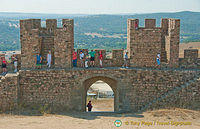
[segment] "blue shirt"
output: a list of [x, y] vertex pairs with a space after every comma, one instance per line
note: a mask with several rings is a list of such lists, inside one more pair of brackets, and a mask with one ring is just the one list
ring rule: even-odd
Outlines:
[[38, 62], [39, 61], [41, 60], [41, 56], [39, 55], [36, 56]]
[[128, 55], [126, 53], [125, 55], [125, 59], [128, 59]]

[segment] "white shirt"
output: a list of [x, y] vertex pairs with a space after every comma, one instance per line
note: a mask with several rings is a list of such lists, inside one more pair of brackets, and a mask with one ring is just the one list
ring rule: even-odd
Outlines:
[[84, 57], [84, 53], [81, 53], [80, 55], [80, 59], [83, 59]]
[[51, 54], [48, 54], [47, 57], [47, 61], [50, 62], [51, 60]]
[[157, 59], [160, 59], [160, 54], [157, 54]]

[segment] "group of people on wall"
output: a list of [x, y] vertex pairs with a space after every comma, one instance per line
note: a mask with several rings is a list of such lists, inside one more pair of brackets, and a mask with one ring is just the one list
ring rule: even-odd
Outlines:
[[[79, 54], [79, 56], [77, 53], [74, 48], [72, 55], [72, 59], [73, 67], [77, 67], [77, 58], [81, 59], [80, 60], [80, 67], [85, 68], [89, 68], [89, 66], [91, 67], [95, 67], [95, 60], [97, 55], [96, 51], [92, 50], [87, 54], [83, 54], [85, 53], [81, 50]], [[42, 60], [43, 60], [42, 56], [38, 53], [36, 56], [36, 64], [37, 68], [41, 68], [42, 66]], [[99, 63], [100, 68], [103, 68], [103, 55], [102, 51], [99, 51], [98, 57]], [[51, 51], [49, 51], [49, 53], [47, 55], [47, 67], [50, 68], [52, 63], [52, 58]], [[122, 67], [127, 68], [128, 68], [128, 52], [126, 51], [124, 55], [124, 63]]]
[[[74, 48], [72, 55], [72, 57], [73, 67], [77, 67], [77, 58], [81, 59], [80, 60], [80, 64], [82, 68], [94, 67], [95, 65], [95, 59], [98, 59], [99, 64], [100, 68], [103, 68], [103, 59], [104, 57], [102, 51], [99, 51], [99, 54], [96, 53], [96, 51], [92, 50], [87, 54], [83, 54], [85, 53], [81, 50], [79, 54], [79, 56], [77, 53]], [[7, 66], [8, 64], [5, 58], [6, 57], [0, 57], [1, 64], [2, 70], [3, 71], [2, 75], [6, 75], [7, 73]], [[42, 60], [43, 60], [42, 56], [38, 53], [36, 56], [36, 66], [37, 68], [41, 68], [42, 66]], [[13, 55], [12, 58], [12, 62], [14, 66], [14, 72], [15, 72], [19, 71], [17, 70], [18, 64], [18, 60], [16, 55]], [[47, 55], [47, 64], [46, 64], [48, 68], [51, 68], [52, 60], [52, 55], [50, 50]], [[128, 52], [126, 49], [124, 56], [124, 62], [122, 66], [124, 68], [128, 68]], [[159, 53], [158, 52], [156, 60], [157, 62], [157, 66], [160, 66], [160, 58], [161, 58]], [[98, 54], [98, 58], [94, 58], [97, 56]]]
[[[8, 72], [7, 67], [9, 63], [6, 59], [5, 56], [4, 57], [0, 57], [1, 66], [2, 70], [2, 74], [4, 77], [7, 73]], [[12, 71], [16, 73], [18, 70], [17, 66], [18, 68], [18, 59], [16, 55], [14, 55], [10, 57], [12, 58], [10, 60], [12, 61], [10, 63], [14, 65], [14, 71]]]
[[[98, 54], [93, 50], [92, 50], [87, 54], [83, 54], [85, 53], [81, 50], [79, 55], [77, 55], [77, 53], [74, 48], [73, 53], [73, 59], [72, 57], [73, 61], [72, 60], [73, 64], [73, 67], [77, 67], [77, 58], [81, 59], [80, 60], [80, 66], [83, 68], [88, 68], [89, 66], [94, 67], [95, 65], [95, 59], [98, 59], [99, 64], [100, 68], [103, 68], [103, 55], [102, 51], [99, 51], [99, 54]], [[124, 55], [124, 63], [122, 67], [128, 68], [128, 51], [126, 51]], [[98, 58], [94, 58], [97, 56], [98, 55]]]
[[[80, 63], [81, 67], [84, 68], [84, 67], [87, 68], [90, 66], [93, 67], [95, 66], [95, 61], [96, 51], [91, 50], [88, 54], [83, 54], [85, 53], [81, 50], [79, 55]], [[77, 67], [77, 60], [78, 56], [76, 51], [75, 50], [74, 48], [72, 58], [73, 67]], [[102, 51], [99, 51], [99, 57], [98, 57], [100, 64], [100, 68], [104, 67], [103, 66], [103, 56]]]

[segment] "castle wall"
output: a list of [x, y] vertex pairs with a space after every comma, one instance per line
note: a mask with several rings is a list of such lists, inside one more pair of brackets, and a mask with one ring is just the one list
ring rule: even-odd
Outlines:
[[3, 112], [12, 110], [17, 109], [19, 99], [18, 92], [19, 94], [19, 89], [18, 84], [19, 80], [18, 75], [7, 74], [5, 77], [0, 77], [0, 112]]
[[181, 68], [198, 68], [199, 70], [200, 66], [200, 58], [198, 58], [198, 49], [185, 49], [184, 52], [184, 58], [179, 58], [179, 64]]
[[179, 63], [179, 45], [180, 25], [180, 20], [178, 19], [162, 19], [161, 26], [162, 27], [156, 27], [156, 20], [154, 19], [145, 19], [145, 27], [140, 27], [139, 24], [139, 20], [137, 19], [128, 19], [127, 26], [127, 33], [128, 37], [127, 38], [127, 48], [130, 53], [129, 55], [130, 59], [130, 66], [135, 67], [156, 67], [156, 57], [159, 52], [161, 55], [161, 62], [163, 63], [167, 63], [168, 67], [172, 67], [174, 68], [178, 67]]
[[36, 59], [35, 55], [38, 53], [40, 53], [41, 47], [40, 39], [39, 34], [39, 28], [41, 27], [40, 22], [41, 24], [41, 20], [39, 19], [31, 19], [29, 20], [21, 20], [20, 23], [20, 32], [21, 50], [21, 68], [34, 68], [36, 63]]
[[171, 67], [175, 67], [175, 68], [179, 66], [179, 50], [180, 34], [180, 20], [178, 19], [169, 19], [169, 27], [168, 31], [169, 37], [170, 38], [168, 43], [171, 43], [169, 44], [168, 45], [170, 49], [169, 54], [169, 56], [168, 54], [170, 60], [168, 60], [169, 62], [169, 66]]
[[[0, 111], [12, 110], [18, 106], [22, 106], [26, 108], [31, 108], [47, 105], [49, 109], [59, 111], [85, 111], [86, 98], [86, 94], [88, 87], [100, 79], [110, 85], [115, 94], [115, 111], [126, 111], [136, 112], [144, 109], [146, 110], [175, 107], [200, 110], [200, 71], [196, 69], [168, 70], [143, 68], [133, 68], [136, 67], [156, 67], [156, 55], [161, 52], [161, 62], [167, 62], [169, 66], [174, 68], [180, 65], [183, 66], [186, 64], [187, 68], [199, 68], [198, 50], [185, 50], [184, 58], [179, 60], [178, 56], [179, 50], [179, 42], [180, 20], [174, 19], [162, 19], [161, 27], [156, 27], [156, 21], [153, 19], [145, 19], [145, 27], [138, 27], [139, 19], [128, 19], [128, 30], [127, 47], [129, 54], [129, 64], [132, 68], [128, 69], [112, 68], [96, 69], [71, 69], [72, 65], [72, 53], [74, 46], [74, 22], [70, 19], [62, 19], [63, 28], [57, 28], [57, 22], [54, 18], [46, 20], [46, 28], [41, 28], [41, 19], [20, 20], [20, 37], [22, 49], [21, 54], [21, 65], [22, 69], [19, 73], [19, 75], [2, 77], [0, 79]], [[45, 61], [48, 50], [52, 51], [54, 66], [57, 69], [40, 70], [42, 69], [29, 69], [35, 67], [35, 54], [40, 53]], [[106, 51], [102, 50], [104, 59], [103, 62], [103, 67], [120, 67], [124, 62], [123, 58], [124, 54], [123, 50], [113, 50], [111, 59], [106, 58]], [[96, 50], [95, 66], [99, 66], [99, 50]], [[80, 67], [80, 58], [79, 60], [80, 49], [78, 49], [78, 67]], [[88, 49], [83, 49], [84, 54], [88, 53]]]
[[[139, 72], [138, 70], [136, 77], [133, 76], [128, 79], [132, 80], [130, 85], [126, 92], [127, 98], [131, 98], [129, 99], [131, 110], [136, 111], [137, 111], [141, 109], [150, 103], [153, 103], [145, 110], [172, 108], [176, 107], [177, 108], [181, 108], [199, 110], [199, 106], [193, 106], [193, 104], [196, 105], [200, 105], [200, 97], [199, 91], [200, 86], [198, 81], [186, 88], [179, 88], [184, 84], [190, 80], [191, 80], [196, 76], [196, 72], [194, 71], [173, 71], [169, 70], [170, 71], [143, 71]], [[166, 93], [168, 96], [170, 92], [171, 93], [173, 94], [169, 97], [162, 99], [160, 98], [163, 97]], [[176, 91], [178, 88], [183, 89], [177, 92]], [[161, 99], [162, 100], [160, 102], [159, 99]], [[192, 99], [194, 101], [189, 101]], [[153, 101], [156, 100], [155, 102]]]
[[[166, 71], [160, 70], [136, 70], [132, 69], [126, 70], [112, 69], [90, 70], [61, 70], [54, 70], [44, 71], [40, 70], [30, 71], [21, 71], [20, 74], [20, 102], [26, 104], [29, 108], [32, 105], [37, 105], [46, 104], [53, 107], [56, 107], [57, 110], [71, 110], [84, 111], [85, 109], [84, 103], [85, 95], [85, 85], [91, 85], [84, 81], [89, 79], [93, 82], [97, 81], [98, 79], [103, 80], [110, 78], [116, 82], [115, 86], [111, 84], [117, 95], [116, 98], [118, 98], [116, 107], [116, 111], [131, 111], [135, 112], [139, 111], [142, 107], [152, 101], [153, 99], [161, 97], [162, 95], [175, 89], [179, 87], [195, 77], [198, 71], [186, 71], [174, 71], [170, 70]], [[155, 108], [161, 108], [176, 107], [193, 109], [198, 110], [197, 106], [193, 107], [192, 103], [199, 105], [200, 99], [200, 86], [198, 81], [187, 88], [183, 89], [179, 92], [173, 94], [171, 98], [179, 98], [182, 100], [170, 101], [171, 97], [163, 101], [163, 103]], [[190, 100], [193, 96], [195, 97], [192, 102]], [[153, 109], [154, 103], [153, 106], [147, 109]], [[186, 103], [183, 106], [182, 102]], [[174, 105], [172, 106], [172, 102]]]
[[[161, 32], [162, 32], [160, 28], [155, 28], [154, 22], [151, 24], [150, 24], [152, 20], [146, 20], [145, 27], [146, 28], [141, 28], [140, 26], [137, 30], [135, 27], [135, 24], [136, 20], [134, 19], [129, 19], [128, 22], [128, 45], [128, 50], [130, 53], [130, 66], [133, 67], [156, 67], [157, 65], [156, 58], [158, 53], [161, 53]], [[154, 28], [149, 28], [152, 27]]]
[[[1, 78], [0, 89], [0, 107], [1, 111], [15, 110], [19, 105], [25, 108], [33, 108], [43, 106], [45, 105], [52, 110], [59, 111], [85, 111], [85, 104], [86, 92], [89, 86], [99, 80], [103, 80], [111, 86], [115, 94], [115, 111], [129, 111], [136, 112], [143, 108], [146, 104], [153, 103], [146, 110], [177, 107], [180, 108], [199, 110], [200, 100], [200, 80], [192, 80], [197, 76], [199, 79], [200, 71], [192, 70], [156, 70], [134, 69], [108, 69], [94, 70], [90, 69], [86, 70], [77, 69], [75, 70], [59, 69], [55, 70], [51, 69], [52, 70], [34, 70], [20, 71], [19, 75], [9, 76]], [[170, 96], [154, 102], [155, 99], [158, 100], [165, 94], [171, 94]], [[188, 82], [189, 87], [182, 87]], [[179, 88], [180, 90], [176, 92]]]
[[50, 49], [52, 53], [53, 66], [58, 68], [71, 68], [72, 66], [72, 52], [74, 45], [74, 24], [72, 19], [63, 19], [63, 28], [57, 28], [57, 20], [55, 19], [47, 19], [46, 22], [46, 28], [42, 28], [41, 25], [41, 20], [39, 19], [29, 19], [25, 20], [20, 20], [20, 34], [22, 57], [22, 69], [27, 68], [35, 68], [36, 62], [36, 53], [40, 53], [43, 59], [43, 64], [46, 65], [46, 57]]

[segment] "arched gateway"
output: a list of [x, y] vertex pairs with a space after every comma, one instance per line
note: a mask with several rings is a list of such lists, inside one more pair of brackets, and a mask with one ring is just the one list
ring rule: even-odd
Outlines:
[[114, 111], [119, 111], [119, 99], [118, 86], [118, 82], [117, 80], [112, 78], [113, 77], [108, 77], [104, 75], [98, 75], [96, 76], [90, 77], [88, 78], [83, 81], [82, 86], [84, 87], [83, 102], [82, 107], [82, 111], [85, 111], [86, 107], [85, 109], [87, 94], [87, 90], [88, 92], [89, 87], [97, 81], [100, 80], [106, 83], [110, 86], [114, 93]]

